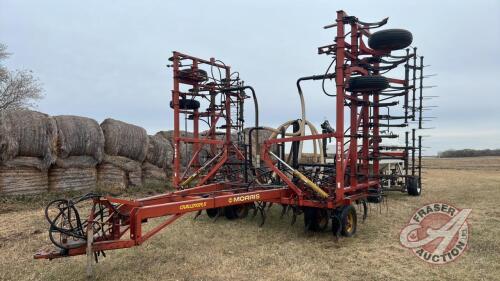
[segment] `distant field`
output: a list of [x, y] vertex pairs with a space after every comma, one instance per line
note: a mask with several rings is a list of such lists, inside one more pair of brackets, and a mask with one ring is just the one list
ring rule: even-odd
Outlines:
[[424, 168], [435, 169], [442, 169], [465, 170], [475, 170], [496, 171], [500, 171], [500, 156], [487, 156], [485, 157], [473, 157], [451, 158], [423, 158], [423, 162]]
[[[301, 216], [293, 227], [289, 225], [290, 218], [279, 219], [280, 207], [274, 206], [269, 213], [266, 224], [260, 229], [257, 225], [257, 220], [228, 221], [221, 218], [215, 223], [204, 215], [193, 222], [193, 215], [187, 215], [142, 246], [131, 249], [108, 252], [96, 267], [98, 280], [436, 280], [500, 280], [500, 207], [500, 157], [443, 159], [429, 158], [424, 159], [424, 187], [422, 197], [409, 197], [399, 192], [389, 193], [387, 205], [371, 205], [369, 216], [366, 222], [358, 224], [358, 233], [353, 238], [343, 238], [336, 243], [329, 232], [312, 234], [304, 232]], [[48, 198], [22, 199], [11, 199], [1, 198], [0, 203], [0, 280], [85, 280], [85, 257], [80, 257], [46, 261], [36, 261], [32, 259], [33, 252], [49, 244], [47, 228], [42, 209]], [[399, 244], [399, 232], [409, 219], [413, 211], [428, 202], [443, 201], [461, 208], [473, 208], [469, 221], [472, 227], [468, 251], [455, 262], [442, 266], [431, 266], [419, 260]], [[141, 193], [132, 196], [145, 195]]]

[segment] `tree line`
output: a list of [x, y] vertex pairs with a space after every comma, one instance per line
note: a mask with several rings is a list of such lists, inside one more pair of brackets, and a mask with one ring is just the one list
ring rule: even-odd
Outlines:
[[33, 74], [32, 70], [9, 70], [3, 63], [11, 54], [7, 52], [7, 45], [0, 43], [0, 112], [7, 110], [13, 110], [31, 108], [35, 106], [35, 101], [43, 98], [42, 87], [38, 79]]
[[473, 149], [463, 149], [459, 150], [448, 150], [441, 152], [438, 153], [438, 157], [443, 158], [464, 157], [469, 157], [490, 156], [500, 156], [500, 149], [485, 149], [481, 150]]

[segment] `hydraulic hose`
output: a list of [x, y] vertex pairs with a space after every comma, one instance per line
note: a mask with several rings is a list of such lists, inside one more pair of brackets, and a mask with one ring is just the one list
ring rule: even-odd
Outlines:
[[[300, 128], [298, 132], [292, 133], [286, 133], [285, 136], [301, 136], [305, 135], [306, 125], [310, 130], [312, 135], [316, 135], [320, 132], [308, 121], [306, 117], [305, 102], [304, 95], [300, 84], [302, 81], [313, 80], [317, 80], [332, 79], [337, 75], [334, 73], [326, 73], [322, 75], [315, 75], [302, 77], [297, 80], [296, 85], [297, 87], [301, 105], [301, 113]], [[320, 163], [324, 163], [324, 154], [321, 148], [322, 144], [322, 140], [313, 140], [313, 153], [314, 159], [318, 159]], [[296, 121], [294, 120], [290, 120], [281, 125], [275, 130], [273, 130], [273, 133], [270, 138], [276, 138], [278, 134], [284, 130], [286, 132], [289, 127]], [[299, 149], [299, 162], [301, 157], [303, 146], [303, 142], [300, 142]], [[291, 154], [289, 154], [289, 159], [286, 161], [290, 161]], [[318, 157], [318, 147], [319, 149], [319, 160]]]

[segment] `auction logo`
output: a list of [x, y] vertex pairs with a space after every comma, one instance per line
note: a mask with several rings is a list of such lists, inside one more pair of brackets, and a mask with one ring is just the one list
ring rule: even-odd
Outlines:
[[434, 264], [446, 264], [458, 258], [467, 248], [470, 230], [467, 222], [467, 218], [473, 209], [459, 209], [448, 204], [440, 203], [432, 203], [422, 207], [416, 211], [406, 226], [401, 230], [400, 237], [400, 241], [403, 246], [411, 250], [416, 256], [425, 261]]

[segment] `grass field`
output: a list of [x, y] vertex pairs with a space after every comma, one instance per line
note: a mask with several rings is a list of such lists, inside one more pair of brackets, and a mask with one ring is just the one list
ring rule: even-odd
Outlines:
[[[192, 215], [185, 216], [143, 245], [135, 248], [110, 252], [96, 267], [97, 280], [500, 280], [500, 207], [500, 157], [460, 159], [425, 159], [424, 188], [422, 197], [410, 197], [397, 191], [388, 195], [388, 205], [371, 205], [368, 219], [363, 223], [358, 224], [358, 233], [352, 238], [342, 238], [336, 243], [329, 232], [312, 234], [304, 232], [301, 216], [294, 226], [290, 226], [290, 218], [279, 219], [280, 208], [276, 206], [270, 210], [266, 224], [261, 229], [257, 226], [258, 220], [247, 219], [238, 221], [228, 221], [222, 218], [215, 222], [202, 215], [195, 222]], [[35, 251], [48, 244], [47, 225], [43, 216], [43, 207], [48, 198], [1, 198], [0, 203], [0, 280], [85, 280], [85, 257], [77, 257], [47, 261], [33, 260], [32, 256]], [[433, 266], [421, 261], [399, 244], [399, 232], [416, 209], [428, 202], [444, 201], [457, 207], [473, 209], [469, 222], [472, 228], [468, 250], [455, 262], [442, 266]], [[144, 195], [139, 193], [132, 196]]]

